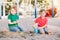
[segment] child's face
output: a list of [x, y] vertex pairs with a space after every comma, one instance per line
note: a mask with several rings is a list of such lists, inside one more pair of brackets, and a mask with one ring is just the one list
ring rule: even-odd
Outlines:
[[15, 14], [16, 12], [16, 10], [12, 8], [11, 10], [11, 14]]
[[46, 13], [47, 12], [43, 11], [40, 16], [45, 17]]

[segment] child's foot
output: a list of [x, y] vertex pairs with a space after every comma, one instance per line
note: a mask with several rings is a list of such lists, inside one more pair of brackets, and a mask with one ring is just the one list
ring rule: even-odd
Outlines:
[[20, 36], [26, 39], [26, 37], [24, 32], [20, 32]]
[[45, 34], [44, 31], [43, 33], [39, 33], [41, 34]]
[[20, 32], [20, 36], [24, 36], [24, 32]]
[[52, 35], [54, 33], [52, 32], [48, 32], [48, 35]]

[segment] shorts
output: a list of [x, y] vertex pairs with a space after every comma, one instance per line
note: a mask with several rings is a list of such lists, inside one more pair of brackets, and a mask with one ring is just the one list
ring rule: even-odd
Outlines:
[[18, 26], [12, 26], [8, 29], [12, 32], [16, 32], [19, 31], [19, 32], [24, 30], [20, 27]]
[[42, 33], [43, 32], [48, 33], [49, 31], [47, 27], [46, 27], [42, 29], [39, 29], [39, 32]]

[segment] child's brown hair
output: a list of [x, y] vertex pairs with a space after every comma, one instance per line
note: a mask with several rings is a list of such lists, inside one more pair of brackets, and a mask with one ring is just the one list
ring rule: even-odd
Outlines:
[[39, 12], [40, 15], [44, 10], [45, 12], [45, 9], [41, 9]]

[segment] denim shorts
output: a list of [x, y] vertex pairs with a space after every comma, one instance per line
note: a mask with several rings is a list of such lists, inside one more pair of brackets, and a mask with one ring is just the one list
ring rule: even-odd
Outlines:
[[43, 32], [48, 33], [49, 31], [47, 27], [44, 28], [39, 30], [41, 34]]
[[23, 31], [23, 29], [21, 27], [17, 26], [12, 26], [8, 29], [12, 32]]

